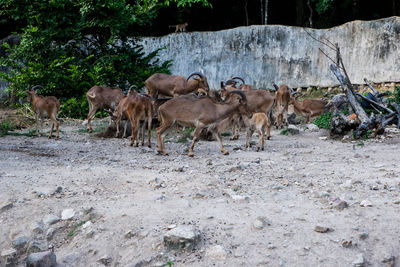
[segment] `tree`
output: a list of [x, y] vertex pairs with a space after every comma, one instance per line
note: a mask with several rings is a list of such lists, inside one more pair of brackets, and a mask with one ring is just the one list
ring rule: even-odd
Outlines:
[[118, 86], [124, 89], [133, 84], [141, 87], [145, 79], [155, 72], [168, 72], [170, 61], [160, 62], [156, 59], [157, 51], [145, 56], [142, 47], [136, 44], [134, 37], [138, 35], [142, 26], [150, 23], [157, 14], [157, 9], [162, 6], [168, 5], [172, 2], [184, 6], [197, 2], [208, 4], [206, 0], [143, 0], [139, 1], [123, 0], [107, 0], [103, 1], [89, 0], [58, 0], [36, 1], [3, 0], [0, 4], [1, 15], [15, 21], [24, 22], [25, 27], [20, 29], [21, 41], [19, 45], [7, 48], [9, 54], [7, 58], [0, 59], [0, 65], [11, 67], [11, 71], [7, 73], [0, 73], [1, 78], [9, 82], [9, 89], [20, 95], [25, 95], [26, 89], [38, 84], [44, 87], [39, 93], [49, 95], [54, 95], [65, 100], [73, 97], [81, 101], [83, 95], [91, 86], [102, 84], [112, 86]]

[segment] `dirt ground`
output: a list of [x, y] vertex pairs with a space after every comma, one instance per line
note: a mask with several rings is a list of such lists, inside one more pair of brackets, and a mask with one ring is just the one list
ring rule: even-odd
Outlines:
[[[155, 155], [155, 137], [152, 147], [130, 147], [128, 139], [109, 139], [97, 138], [85, 132], [85, 128], [78, 122], [64, 121], [61, 125], [60, 139], [56, 141], [45, 137], [9, 136], [0, 137], [0, 253], [12, 247], [12, 241], [23, 235], [29, 240], [24, 250], [18, 254], [19, 265], [23, 265], [27, 245], [33, 251], [32, 242], [42, 249], [53, 248], [59, 266], [238, 266], [400, 266], [400, 201], [399, 152], [400, 134], [394, 129], [383, 138], [359, 141], [331, 140], [323, 129], [317, 132], [302, 131], [297, 135], [280, 135], [278, 130], [272, 130], [272, 139], [266, 142], [265, 151], [256, 152], [255, 147], [244, 150], [244, 134], [235, 142], [224, 136], [224, 144], [231, 154], [224, 156], [220, 153], [217, 141], [200, 141], [195, 148], [195, 157], [189, 158], [185, 152], [191, 142], [176, 142], [177, 138], [173, 138], [165, 145], [170, 156]], [[162, 239], [169, 228], [191, 225], [201, 234], [193, 250], [177, 251], [168, 249]], [[50, 214], [61, 218], [65, 209], [73, 209], [73, 218], [44, 224]]]

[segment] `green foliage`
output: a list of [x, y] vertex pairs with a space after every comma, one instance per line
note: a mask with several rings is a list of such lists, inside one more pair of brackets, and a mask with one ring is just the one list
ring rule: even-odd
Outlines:
[[394, 106], [400, 104], [400, 86], [395, 86], [394, 90], [393, 92], [389, 92], [387, 99], [389, 103], [389, 105]]
[[333, 7], [334, 1], [335, 0], [311, 0], [316, 3], [315, 4], [317, 13], [321, 14], [325, 12], [326, 12]]
[[7, 135], [8, 133], [12, 128], [11, 122], [8, 120], [6, 120], [0, 123], [0, 137]]
[[312, 122], [320, 128], [326, 129], [330, 130], [331, 129], [330, 122], [332, 115], [333, 114], [329, 112], [327, 113], [322, 114]]
[[192, 139], [192, 133], [194, 130], [194, 128], [192, 127], [188, 127], [183, 130], [181, 130], [181, 134], [178, 140], [177, 139], [177, 143], [184, 143], [188, 142], [188, 140]]
[[62, 100], [60, 101], [61, 103], [60, 108], [59, 117], [76, 118], [78, 118], [82, 119], [86, 117], [88, 113], [88, 104], [87, 100], [85, 96], [81, 96], [83, 97], [77, 98], [73, 97], [69, 99]]
[[[208, 4], [207, 0], [144, 0], [140, 1], [114, 0], [99, 1], [89, 0], [79, 0], [75, 1], [67, 0], [34, 1], [4, 0], [0, 3], [0, 16], [19, 22], [23, 21], [26, 27], [20, 30], [21, 43], [13, 47], [4, 44], [8, 58], [0, 58], [0, 66], [10, 67], [11, 71], [7, 73], [0, 73], [0, 79], [7, 81], [10, 85], [8, 89], [18, 97], [25, 98], [27, 89], [35, 85], [43, 85], [38, 93], [44, 95], [53, 95], [59, 98], [63, 104], [61, 109], [64, 116], [81, 118], [87, 111], [86, 104], [83, 104], [82, 95], [94, 85], [118, 86], [122, 89], [126, 89], [133, 84], [141, 88], [145, 80], [152, 74], [158, 72], [168, 73], [172, 61], [160, 62], [157, 58], [159, 50], [146, 55], [133, 37], [139, 33], [141, 27], [150, 23], [152, 18], [157, 15], [157, 7], [168, 5], [173, 2], [180, 6], [190, 5], [194, 3]], [[82, 108], [86, 110], [79, 111], [75, 108]]]
[[287, 126], [282, 130], [280, 132], [281, 135], [286, 135], [287, 137], [288, 133], [288, 126]]

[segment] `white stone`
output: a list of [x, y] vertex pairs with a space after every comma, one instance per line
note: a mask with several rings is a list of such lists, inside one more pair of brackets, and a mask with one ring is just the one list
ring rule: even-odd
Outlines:
[[61, 218], [63, 220], [68, 220], [73, 218], [75, 214], [75, 211], [72, 209], [66, 209], [62, 211]]

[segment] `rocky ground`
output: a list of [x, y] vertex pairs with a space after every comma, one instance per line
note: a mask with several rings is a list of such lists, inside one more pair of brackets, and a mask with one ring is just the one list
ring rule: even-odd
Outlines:
[[194, 158], [188, 157], [185, 152], [189, 144], [174, 136], [165, 144], [170, 156], [157, 156], [154, 148], [130, 147], [128, 139], [101, 139], [87, 133], [79, 122], [64, 121], [61, 126], [60, 140], [50, 140], [45, 137], [5, 136], [0, 139], [0, 248], [2, 265], [7, 261], [22, 265], [30, 253], [53, 249], [59, 266], [350, 266], [399, 266], [400, 236], [400, 184], [399, 149], [400, 135], [396, 129], [391, 129], [383, 138], [359, 141], [330, 140], [326, 131], [301, 130], [300, 134], [284, 136], [275, 129], [263, 152], [256, 152], [255, 148], [244, 150], [244, 136], [235, 142], [224, 136], [224, 142], [230, 153], [227, 157], [220, 154], [217, 141], [210, 142], [202, 141], [196, 145]]

